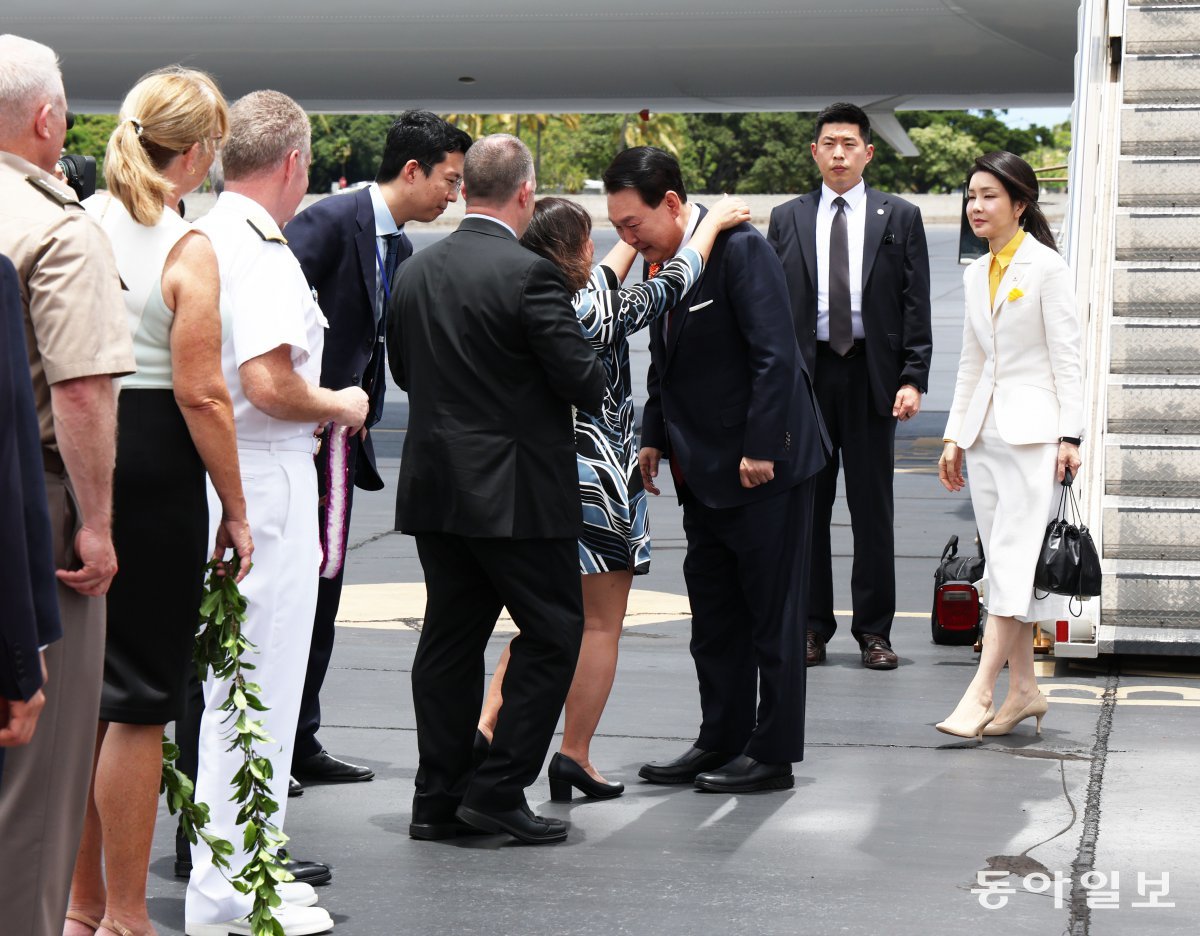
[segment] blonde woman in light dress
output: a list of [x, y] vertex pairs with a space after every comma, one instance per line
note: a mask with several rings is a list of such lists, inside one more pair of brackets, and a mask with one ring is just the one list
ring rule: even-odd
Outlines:
[[161, 777], [163, 728], [179, 716], [198, 618], [203, 565], [210, 551], [205, 473], [211, 477], [224, 509], [215, 544], [221, 552], [236, 546], [242, 561], [238, 579], [247, 571], [253, 549], [242, 491], [230, 396], [221, 372], [221, 331], [217, 261], [208, 239], [179, 216], [180, 200], [204, 180], [228, 126], [228, 106], [214, 81], [203, 72], [171, 67], [141, 78], [126, 98], [107, 148], [104, 171], [108, 189], [84, 203], [111, 240], [122, 279], [138, 371], [123, 381], [118, 401], [118, 450], [114, 484], [113, 537], [120, 567], [107, 596], [108, 631], [92, 787], [63, 936], [149, 936], [156, 931], [148, 916], [145, 889]]

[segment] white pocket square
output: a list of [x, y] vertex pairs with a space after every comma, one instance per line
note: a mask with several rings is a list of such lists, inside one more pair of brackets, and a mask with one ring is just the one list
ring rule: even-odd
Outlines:
[[703, 309], [712, 304], [715, 301], [711, 299], [702, 303], [689, 307], [688, 312], [694, 312]]

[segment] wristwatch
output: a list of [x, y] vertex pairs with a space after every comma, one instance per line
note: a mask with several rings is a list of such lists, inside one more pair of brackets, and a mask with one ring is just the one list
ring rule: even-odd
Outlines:
[[1082, 438], [1076, 437], [1064, 436], [1059, 438], [1059, 443], [1068, 443], [1078, 447], [1082, 445]]

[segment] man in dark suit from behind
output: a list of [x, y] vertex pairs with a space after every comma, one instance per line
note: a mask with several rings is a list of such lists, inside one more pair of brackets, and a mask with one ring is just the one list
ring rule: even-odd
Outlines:
[[771, 214], [768, 237], [784, 265], [800, 347], [811, 374], [835, 453], [818, 480], [812, 554], [812, 589], [807, 624], [807, 666], [822, 662], [835, 629], [830, 530], [839, 464], [843, 467], [854, 542], [851, 632], [858, 642], [864, 667], [893, 670], [899, 662], [889, 640], [896, 602], [893, 515], [894, 446], [897, 421], [915, 417], [927, 388], [932, 347], [927, 244], [919, 208], [902, 199], [867, 187], [861, 177], [873, 154], [868, 116], [854, 104], [838, 103], [828, 107], [817, 117], [812, 153], [822, 173], [823, 187], [778, 206]]
[[[464, 165], [466, 216], [456, 231], [401, 266], [388, 308], [387, 346], [392, 375], [409, 394], [409, 419], [398, 484], [396, 529], [415, 535], [429, 598], [411, 675], [419, 754], [410, 836], [438, 840], [474, 830], [503, 831], [527, 843], [559, 842], [568, 834], [564, 822], [532, 814], [523, 792], [539, 773], [572, 677], [582, 635], [583, 611], [576, 542], [582, 527], [571, 405], [594, 412], [601, 404], [605, 384], [602, 366], [580, 331], [566, 283], [556, 267], [517, 243], [532, 217], [536, 185], [530, 152], [516, 137], [500, 134], [482, 138], [469, 149]], [[473, 742], [484, 689], [484, 651], [502, 606], [509, 610], [518, 629], [505, 679], [505, 697], [487, 757], [473, 770]]]
[[46, 700], [42, 689], [44, 669], [39, 649], [59, 639], [62, 633], [57, 601], [52, 539], [34, 399], [27, 358], [17, 273], [8, 258], [0, 255], [0, 390], [0, 423], [8, 428], [0, 434], [0, 499], [10, 507], [5, 524], [0, 525], [0, 547], [5, 558], [0, 565], [0, 594], [4, 594], [5, 610], [0, 616], [0, 785], [2, 781], [4, 748], [29, 743]]
[[[471, 144], [470, 137], [430, 111], [412, 110], [400, 114], [390, 127], [375, 182], [355, 193], [322, 199], [295, 216], [284, 232], [329, 323], [322, 359], [321, 385], [334, 390], [360, 385], [368, 393], [371, 403], [367, 431], [380, 420], [385, 397], [384, 322], [386, 299], [395, 270], [414, 250], [403, 228], [408, 221], [433, 222], [459, 196], [464, 155]], [[344, 762], [326, 752], [316, 735], [322, 721], [319, 696], [331, 657], [344, 574], [341, 570], [334, 578], [321, 578], [309, 660], [298, 723], [291, 775], [301, 782], [358, 782], [374, 778], [372, 769]], [[382, 488], [369, 431], [350, 441], [349, 476], [354, 482], [346, 491], [345, 530], [349, 529], [354, 487], [373, 492]], [[317, 468], [323, 496], [329, 445], [317, 455]], [[325, 525], [324, 503], [320, 522]]]
[[[650, 328], [651, 357], [639, 460], [646, 489], [655, 495], [660, 457], [667, 457], [683, 509], [687, 549], [684, 572], [693, 614], [691, 649], [699, 681], [702, 721], [696, 742], [683, 755], [668, 762], [643, 765], [639, 776], [656, 783], [691, 783], [708, 792], [751, 792], [792, 787], [792, 763], [803, 759], [805, 679], [799, 619], [805, 612], [813, 478], [826, 461], [827, 445], [794, 335], [783, 272], [767, 241], [746, 222], [719, 235], [701, 278], [681, 304]], [[652, 266], [669, 259], [690, 236], [705, 209], [688, 203], [678, 162], [663, 150], [640, 146], [620, 153], [603, 175], [610, 217], [618, 234]]]

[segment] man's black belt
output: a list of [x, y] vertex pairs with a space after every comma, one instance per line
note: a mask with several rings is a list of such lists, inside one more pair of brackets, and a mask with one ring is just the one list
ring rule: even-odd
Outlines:
[[855, 339], [850, 349], [844, 355], [840, 355], [832, 349], [829, 342], [818, 340], [816, 343], [818, 352], [828, 354], [845, 359], [853, 358], [864, 351], [865, 347], [865, 339]]

